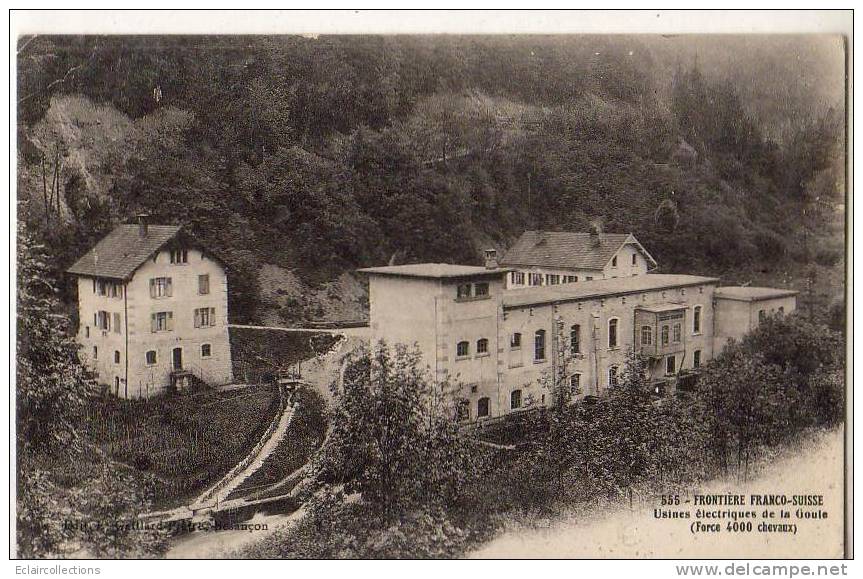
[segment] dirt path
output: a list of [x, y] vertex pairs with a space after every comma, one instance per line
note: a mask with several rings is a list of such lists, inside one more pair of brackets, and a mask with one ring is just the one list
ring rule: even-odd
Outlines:
[[719, 558], [727, 557], [784, 558], [829, 558], [842, 556], [843, 519], [843, 463], [844, 431], [840, 429], [818, 435], [804, 448], [794, 455], [785, 456], [766, 466], [756, 479], [744, 484], [720, 480], [709, 483], [693, 492], [749, 494], [775, 493], [796, 494], [822, 494], [828, 518], [816, 520], [791, 520], [799, 525], [798, 534], [761, 533], [756, 530], [742, 535], [726, 532], [724, 521], [722, 533], [692, 535], [690, 531], [691, 520], [671, 520], [654, 518], [653, 505], [632, 511], [625, 509], [614, 511], [598, 509], [581, 516], [572, 516], [553, 522], [543, 529], [528, 528], [511, 530], [471, 554], [472, 558]]

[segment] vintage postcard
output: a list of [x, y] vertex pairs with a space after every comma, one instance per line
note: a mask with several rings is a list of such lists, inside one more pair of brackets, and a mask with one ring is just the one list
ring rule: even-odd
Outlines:
[[[70, 12], [65, 29], [13, 28], [13, 152], [15, 274], [12, 558], [25, 559], [515, 559], [839, 559], [851, 557], [848, 302], [850, 35], [834, 31], [622, 34], [613, 26], [582, 31], [464, 28], [476, 14], [433, 13], [428, 18], [462, 25], [440, 30], [276, 26], [252, 35], [246, 25], [268, 16], [201, 14], [219, 25], [166, 34], [149, 26], [189, 14], [145, 13], [139, 29], [121, 12], [95, 33]], [[529, 13], [525, 22], [576, 19], [571, 13]], [[417, 13], [384, 13], [361, 18], [416, 21]], [[719, 15], [746, 23], [746, 13]]]

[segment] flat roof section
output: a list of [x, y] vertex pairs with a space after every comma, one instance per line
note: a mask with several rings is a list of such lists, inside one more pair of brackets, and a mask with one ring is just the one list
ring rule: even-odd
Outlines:
[[798, 294], [798, 291], [778, 288], [754, 287], [725, 286], [716, 288], [714, 295], [716, 298], [743, 301], [759, 301], [776, 298], [793, 296]]
[[718, 284], [718, 278], [678, 274], [652, 274], [651, 273], [632, 276], [523, 289], [504, 293], [502, 300], [504, 308], [512, 308], [545, 304], [564, 301], [577, 301], [582, 299], [599, 298], [665, 289], [671, 289], [699, 285]]
[[442, 263], [422, 263], [402, 265], [364, 268], [356, 270], [361, 273], [392, 276], [437, 279], [443, 279], [486, 276], [498, 276], [513, 270], [509, 268], [503, 268], [489, 269], [483, 266], [471, 266]]

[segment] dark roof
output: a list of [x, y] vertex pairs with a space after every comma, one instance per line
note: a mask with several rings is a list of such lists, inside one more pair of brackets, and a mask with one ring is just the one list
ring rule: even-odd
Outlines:
[[676, 274], [645, 274], [615, 278], [512, 290], [505, 292], [502, 298], [503, 306], [511, 308], [567, 301], [577, 301], [583, 299], [598, 298], [665, 289], [671, 289], [699, 285], [718, 284], [718, 278]]
[[182, 227], [171, 225], [149, 225], [147, 235], [143, 238], [139, 233], [139, 226], [135, 224], [123, 224], [118, 226], [66, 271], [78, 275], [119, 279], [129, 279], [138, 267], [180, 233]]
[[481, 266], [472, 266], [441, 263], [422, 263], [405, 265], [372, 267], [357, 270], [362, 273], [395, 276], [439, 279], [469, 277], [489, 275], [501, 275], [511, 270], [507, 268], [499, 268], [491, 269]]
[[505, 266], [536, 266], [574, 270], [581, 269], [602, 270], [625, 243], [632, 243], [640, 250], [650, 264], [655, 268], [656, 262], [634, 237], [627, 233], [600, 233], [598, 246], [592, 243], [589, 232], [526, 231], [507, 252], [500, 263]]
[[794, 290], [776, 288], [756, 287], [723, 286], [716, 289], [714, 296], [717, 298], [744, 301], [757, 301], [775, 298], [793, 296], [799, 293]]

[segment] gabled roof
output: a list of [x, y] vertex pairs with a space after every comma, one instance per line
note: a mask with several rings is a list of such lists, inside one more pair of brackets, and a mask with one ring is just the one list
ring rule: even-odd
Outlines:
[[588, 232], [525, 231], [499, 263], [504, 266], [536, 266], [552, 268], [603, 270], [622, 246], [628, 243], [635, 245], [652, 267], [656, 267], [656, 262], [631, 233], [600, 233], [598, 246], [593, 244]]
[[497, 268], [491, 269], [481, 266], [472, 266], [441, 263], [421, 263], [392, 266], [371, 267], [356, 270], [361, 273], [393, 276], [441, 279], [484, 276], [495, 275], [499, 276], [511, 270], [507, 268]]
[[78, 275], [126, 280], [130, 278], [137, 269], [156, 252], [181, 233], [181, 227], [172, 225], [149, 225], [146, 237], [139, 234], [139, 226], [134, 224], [121, 224], [111, 232], [66, 271]]

